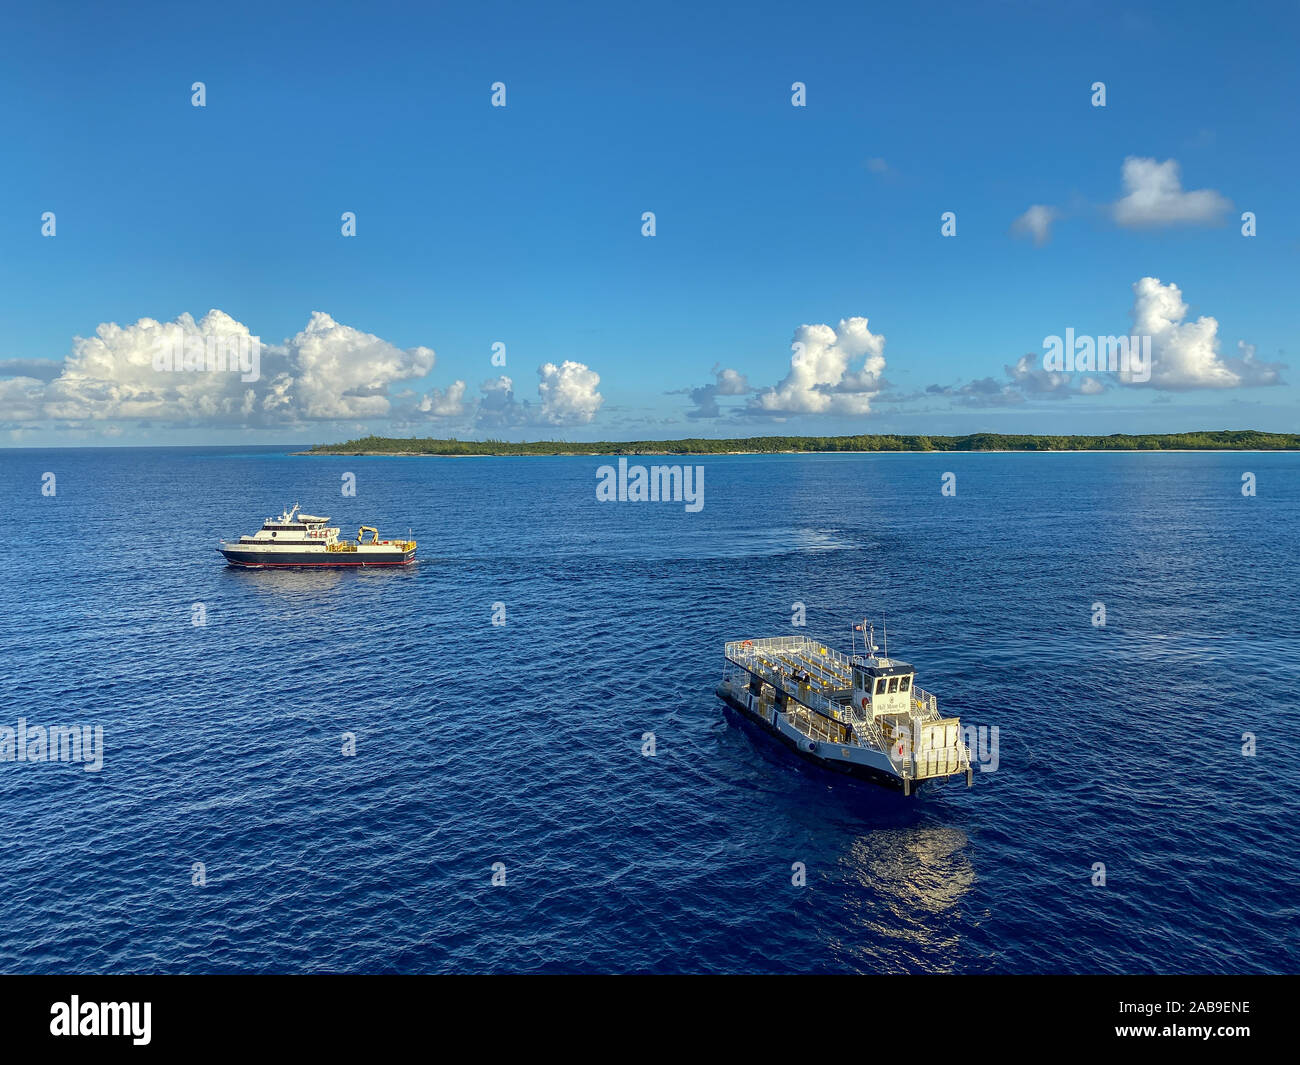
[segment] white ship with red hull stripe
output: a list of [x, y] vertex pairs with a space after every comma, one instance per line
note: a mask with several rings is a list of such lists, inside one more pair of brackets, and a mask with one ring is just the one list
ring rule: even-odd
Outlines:
[[[414, 562], [417, 545], [414, 539], [379, 540], [378, 529], [362, 525], [355, 541], [339, 539], [340, 528], [328, 526], [330, 518], [300, 514], [297, 503], [277, 518], [267, 518], [259, 532], [235, 541], [220, 541], [217, 550], [233, 566], [252, 568], [403, 566]], [[366, 532], [373, 534], [368, 541], [364, 537]]]

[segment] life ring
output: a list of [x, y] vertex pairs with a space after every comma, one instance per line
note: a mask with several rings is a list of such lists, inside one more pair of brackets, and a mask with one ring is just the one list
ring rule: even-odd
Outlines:
[[864, 697], [860, 700], [863, 711], [865, 711], [868, 709], [869, 701], [869, 697]]
[[753, 642], [752, 640], [745, 640], [747, 641], [743, 641], [742, 646], [752, 646]]

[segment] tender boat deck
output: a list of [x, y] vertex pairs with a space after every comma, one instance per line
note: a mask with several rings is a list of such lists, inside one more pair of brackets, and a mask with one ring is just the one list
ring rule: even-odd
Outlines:
[[[854, 670], [862, 671], [868, 663], [882, 668], [881, 672], [911, 673], [911, 667], [887, 658], [853, 659], [818, 640], [800, 635], [727, 642], [725, 646], [726, 667], [720, 692], [729, 702], [748, 707], [758, 718], [776, 727], [787, 725], [809, 740], [849, 748], [865, 749], [885, 755], [893, 772], [906, 781], [965, 774], [969, 780], [971, 765], [969, 747], [959, 739], [959, 720], [940, 716], [935, 695], [904, 683], [900, 694], [890, 690], [888, 697], [897, 701], [888, 713], [874, 714], [855, 703]], [[911, 735], [921, 737], [914, 747]]]

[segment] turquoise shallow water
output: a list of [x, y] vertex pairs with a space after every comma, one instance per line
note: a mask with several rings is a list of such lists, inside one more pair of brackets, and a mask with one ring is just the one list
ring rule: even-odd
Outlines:
[[[705, 457], [705, 508], [596, 502], [596, 459], [301, 458], [261, 449], [0, 451], [8, 530], [1, 543], [0, 636], [8, 724], [103, 725], [104, 769], [0, 761], [0, 968], [9, 971], [844, 971], [1294, 972], [1298, 967], [1296, 827], [1299, 456], [1228, 454], [770, 456]], [[885, 611], [892, 652], [917, 665], [919, 682], [967, 723], [999, 728], [999, 769], [913, 800], [823, 774], [726, 715], [713, 695], [725, 639], [791, 633], [792, 603], [805, 603], [809, 631], [847, 647], [851, 619]], [[420, 539], [419, 564], [404, 571], [259, 573], [226, 569], [213, 547], [296, 500], [352, 532], [363, 522]], [[357, 497], [340, 496], [341, 473], [356, 473]], [[1257, 474], [1258, 495], [1242, 497], [1241, 472]], [[40, 495], [41, 473], [57, 474], [57, 496]], [[957, 473], [957, 497], [939, 493], [945, 471]], [[1092, 626], [1092, 603], [1105, 603], [1107, 626]], [[356, 757], [340, 755], [344, 732], [356, 735]], [[644, 732], [656, 734], [656, 757], [641, 755]], [[793, 862], [807, 868], [807, 886], [791, 885]], [[1095, 862], [1106, 864], [1106, 886], [1090, 883]]]

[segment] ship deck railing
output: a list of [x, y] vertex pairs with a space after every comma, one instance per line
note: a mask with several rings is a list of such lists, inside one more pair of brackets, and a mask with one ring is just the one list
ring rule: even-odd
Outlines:
[[809, 712], [806, 708], [799, 707], [794, 710], [787, 710], [786, 715], [791, 724], [802, 734], [811, 739], [829, 743], [842, 744], [844, 740], [837, 734], [832, 732], [829, 723], [822, 723], [825, 719], [814, 713]]
[[[849, 657], [807, 636], [784, 636], [725, 643], [724, 655], [727, 661], [747, 673], [757, 676], [775, 691], [782, 692], [799, 707], [786, 716], [799, 731], [811, 739], [838, 742], [830, 727], [817, 721], [818, 716], [852, 728], [853, 743], [888, 753], [904, 778], [921, 779], [931, 774], [924, 773], [925, 752], [906, 751], [898, 758], [891, 749], [896, 745], [871, 714], [859, 715], [852, 706], [852, 665]], [[910, 702], [910, 714], [924, 721], [941, 720], [936, 696], [914, 685]], [[962, 741], [942, 763], [955, 768], [934, 775], [943, 776], [966, 772], [971, 766], [970, 748]], [[795, 667], [810, 673], [812, 685], [796, 682], [791, 675]], [[814, 713], [799, 713], [800, 708]]]
[[913, 713], [927, 720], [937, 719], [941, 717], [938, 711], [936, 696], [918, 687], [914, 686], [912, 692], [912, 705]]
[[[811, 739], [839, 742], [838, 733], [817, 720], [819, 716], [852, 729], [852, 745], [869, 747], [884, 752], [888, 742], [872, 716], [855, 714], [851, 704], [852, 677], [850, 658], [819, 642], [802, 635], [726, 643], [725, 650], [727, 660], [747, 673], [757, 676], [774, 690], [782, 692], [800, 708], [813, 713], [786, 712], [792, 724]], [[796, 667], [809, 672], [815, 684], [796, 682], [791, 674]]]

